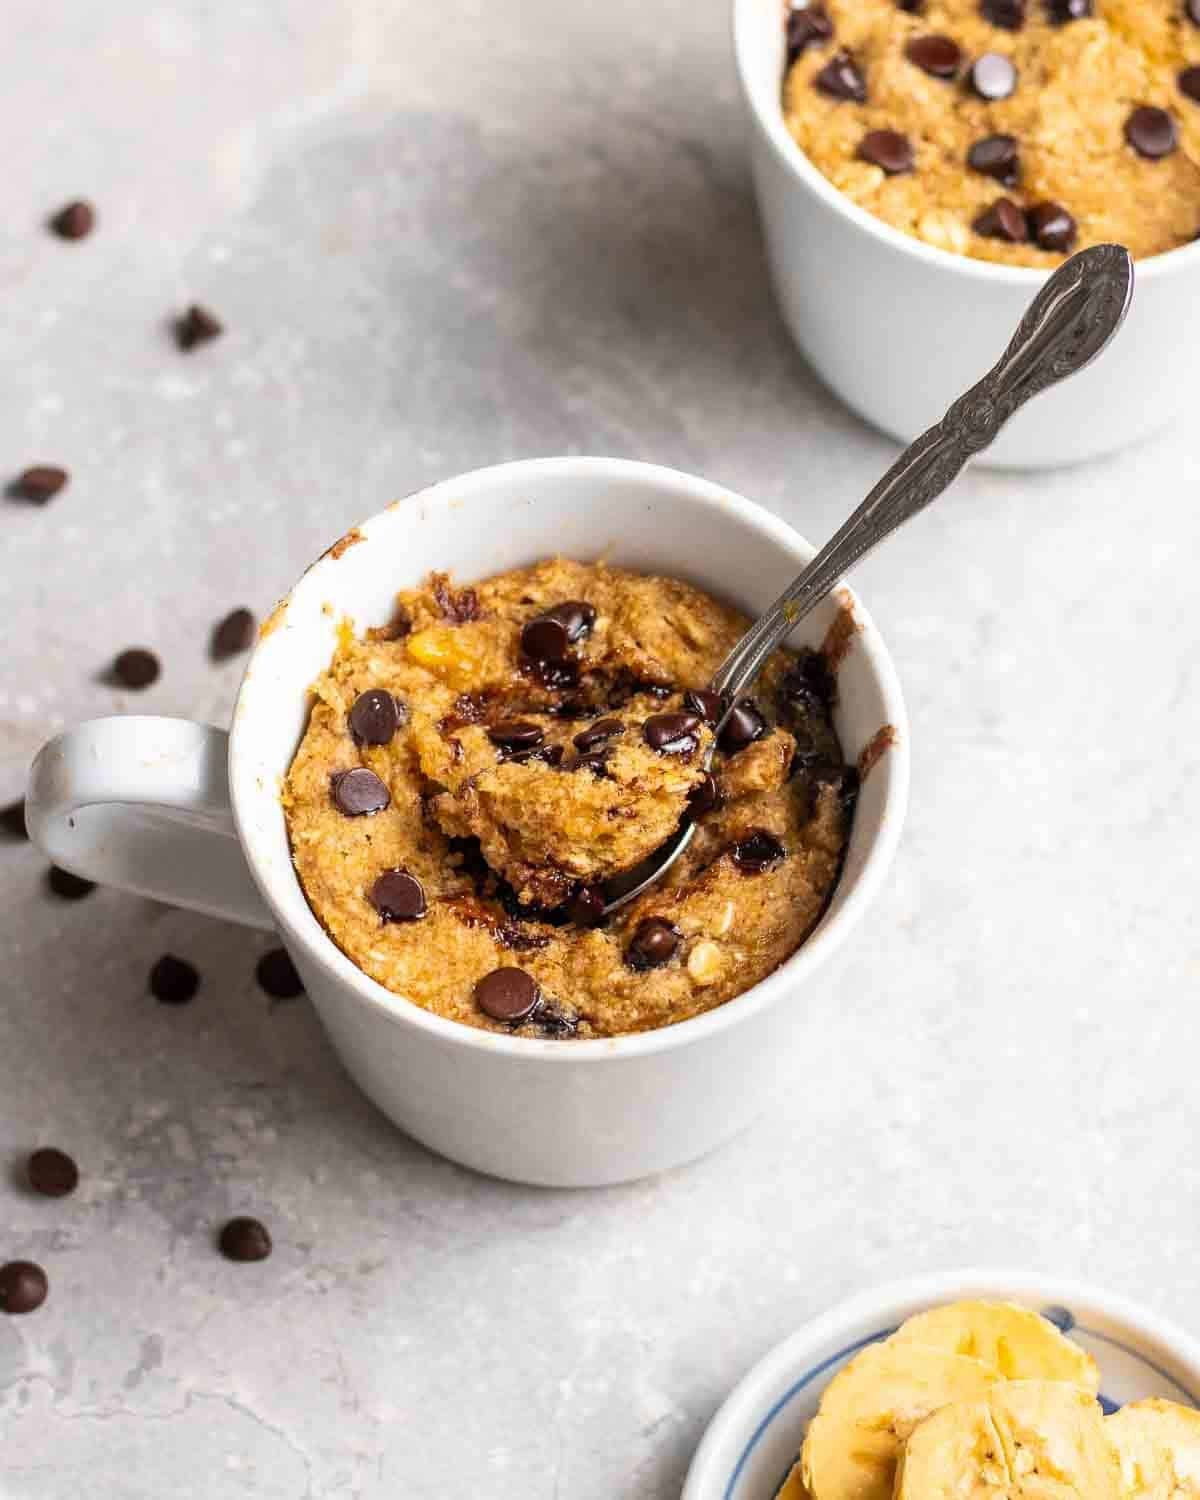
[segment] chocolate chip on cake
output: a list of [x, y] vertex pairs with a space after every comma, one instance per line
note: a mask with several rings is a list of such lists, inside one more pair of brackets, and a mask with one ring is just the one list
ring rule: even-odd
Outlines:
[[625, 735], [626, 727], [621, 720], [609, 717], [599, 719], [573, 737], [573, 743], [580, 752], [588, 752], [610, 740]]
[[1152, 160], [1160, 159], [1172, 153], [1178, 145], [1178, 130], [1173, 118], [1166, 110], [1151, 106], [1141, 106], [1134, 109], [1126, 121], [1125, 134], [1130, 145], [1143, 157]]
[[151, 969], [149, 977], [149, 989], [154, 998], [164, 1005], [181, 1005], [189, 1003], [194, 997], [199, 987], [200, 977], [195, 967], [190, 963], [171, 954], [166, 954], [159, 958]]
[[179, 348], [184, 351], [189, 351], [201, 344], [214, 340], [223, 333], [223, 325], [211, 312], [199, 305], [193, 303], [175, 323], [175, 337]]
[[227, 614], [214, 628], [210, 648], [211, 655], [214, 661], [222, 661], [248, 650], [255, 640], [256, 624], [254, 615], [248, 608], [240, 607]]
[[719, 747], [729, 756], [737, 753], [769, 732], [767, 721], [751, 699], [742, 699], [733, 706], [719, 736]]
[[810, 45], [823, 45], [833, 37], [834, 30], [832, 22], [823, 5], [814, 3], [792, 10], [787, 18], [786, 29], [787, 56], [789, 64], [795, 61]]
[[56, 465], [39, 464], [27, 468], [13, 481], [9, 492], [13, 497], [43, 504], [58, 494], [67, 485], [69, 478], [68, 471]]
[[544, 731], [539, 725], [531, 721], [515, 719], [507, 719], [496, 722], [487, 729], [489, 739], [495, 744], [503, 749], [516, 752], [533, 749], [540, 745], [544, 738]]
[[44, 1303], [48, 1294], [48, 1282], [45, 1271], [37, 1264], [27, 1261], [13, 1261], [0, 1266], [0, 1311], [12, 1315], [30, 1314]]
[[[1200, 102], [1200, 65], [1188, 67], [1179, 73], [1177, 82], [1179, 89], [1190, 99], [1196, 102]], [[1196, 0], [1199, 7], [1200, 0]]]
[[757, 830], [735, 844], [732, 850], [732, 857], [735, 864], [743, 873], [752, 874], [762, 873], [785, 858], [786, 850], [777, 838], [764, 830]]
[[352, 736], [360, 744], [381, 745], [389, 743], [405, 720], [406, 712], [404, 707], [391, 693], [381, 689], [371, 689], [359, 695], [350, 709], [348, 720]]
[[980, 13], [984, 20], [999, 28], [1009, 30], [1019, 30], [1024, 24], [1026, 16], [1026, 0], [980, 0]]
[[526, 655], [535, 661], [553, 663], [566, 661], [571, 646], [576, 645], [590, 634], [596, 618], [596, 609], [585, 601], [566, 601], [547, 610], [526, 624], [522, 631], [521, 646]]
[[273, 1248], [271, 1236], [265, 1225], [255, 1218], [246, 1216], [238, 1216], [227, 1222], [220, 1232], [218, 1243], [221, 1253], [229, 1260], [240, 1263], [250, 1263], [262, 1261], [269, 1257]]
[[161, 670], [160, 662], [154, 653], [144, 648], [129, 648], [119, 653], [112, 664], [111, 675], [117, 684], [132, 690], [141, 690], [153, 684], [159, 677]]
[[970, 77], [972, 88], [980, 98], [990, 101], [997, 101], [1010, 97], [1016, 89], [1017, 71], [1011, 60], [1003, 54], [989, 51], [976, 59], [971, 68]]
[[684, 712], [669, 712], [652, 716], [646, 720], [643, 726], [643, 736], [649, 747], [662, 754], [690, 754], [698, 747], [701, 718], [697, 714]]
[[1009, 187], [1015, 187], [1020, 177], [1019, 149], [1016, 138], [1007, 134], [996, 134], [981, 139], [973, 144], [968, 151], [967, 162], [972, 169], [996, 180]]
[[33, 1191], [46, 1197], [63, 1197], [73, 1192], [78, 1185], [79, 1177], [78, 1167], [70, 1156], [56, 1148], [46, 1147], [34, 1151], [29, 1157], [26, 1168], [28, 1182]]
[[332, 797], [337, 810], [347, 817], [371, 816], [389, 807], [390, 797], [387, 787], [377, 774], [365, 767], [357, 767], [334, 774], [331, 784]]
[[661, 966], [670, 960], [680, 943], [680, 934], [677, 928], [663, 918], [651, 917], [640, 922], [632, 938], [626, 953], [626, 963], [636, 971], [644, 971]]
[[1044, 0], [1047, 17], [1051, 24], [1060, 25], [1089, 17], [1093, 14], [1092, 0]]
[[1000, 198], [976, 218], [973, 227], [978, 234], [1015, 243], [1028, 241], [1028, 226], [1024, 212], [1012, 199]]
[[1077, 224], [1072, 215], [1060, 204], [1050, 201], [1046, 201], [1033, 206], [1026, 212], [1031, 237], [1040, 248], [1050, 251], [1063, 252], [1070, 250], [1077, 237]]
[[94, 228], [96, 217], [94, 207], [87, 200], [76, 200], [67, 204], [55, 213], [49, 221], [49, 228], [62, 239], [77, 240], [86, 237]]
[[596, 885], [586, 885], [579, 888], [567, 903], [567, 912], [570, 920], [577, 925], [585, 927], [596, 927], [604, 920], [605, 899], [601, 888]]
[[888, 175], [897, 175], [911, 171], [914, 164], [914, 153], [912, 145], [908, 137], [897, 131], [882, 129], [868, 132], [861, 141], [857, 153], [859, 158], [882, 169]]
[[904, 50], [909, 60], [928, 74], [941, 79], [953, 79], [959, 74], [963, 60], [962, 49], [948, 36], [931, 34], [911, 39]]
[[835, 55], [813, 78], [814, 86], [821, 92], [837, 100], [864, 103], [867, 98], [867, 87], [864, 75], [849, 52], [843, 51]]
[[420, 881], [404, 869], [397, 868], [383, 872], [375, 881], [369, 894], [369, 900], [385, 923], [415, 921], [425, 916], [427, 908], [425, 893]]
[[284, 1000], [297, 998], [304, 990], [303, 982], [290, 956], [284, 948], [275, 948], [262, 955], [256, 966], [256, 979], [261, 988], [273, 999]]
[[702, 781], [692, 788], [687, 797], [690, 812], [693, 818], [699, 818], [715, 810], [721, 805], [722, 799], [717, 781], [711, 773], [706, 773]]
[[57, 866], [51, 866], [47, 876], [47, 882], [50, 890], [61, 899], [77, 900], [89, 895], [95, 888], [96, 882], [76, 875]]
[[475, 985], [474, 998], [479, 1009], [492, 1019], [506, 1024], [517, 1024], [529, 1017], [538, 1006], [541, 997], [537, 982], [525, 971], [515, 967], [501, 967], [484, 976]]
[[688, 690], [684, 695], [683, 702], [685, 709], [699, 715], [703, 721], [711, 727], [717, 723], [721, 716], [724, 707], [723, 698], [720, 693], [709, 690]]

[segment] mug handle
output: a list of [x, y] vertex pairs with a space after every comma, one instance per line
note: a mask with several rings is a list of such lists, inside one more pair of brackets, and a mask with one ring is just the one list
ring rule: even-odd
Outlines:
[[236, 834], [229, 793], [227, 732], [187, 720], [150, 716], [120, 716], [85, 722], [44, 745], [32, 765], [25, 807], [26, 824], [31, 840], [57, 865], [82, 876], [164, 902], [266, 930], [276, 925], [252, 878]]

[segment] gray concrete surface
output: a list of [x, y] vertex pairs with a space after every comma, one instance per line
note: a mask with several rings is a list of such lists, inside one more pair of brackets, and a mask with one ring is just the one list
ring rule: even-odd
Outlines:
[[[911, 820], [892, 881], [835, 988], [810, 994], [811, 1027], [788, 1100], [749, 1135], [702, 1164], [631, 1188], [576, 1194], [527, 1191], [479, 1179], [425, 1154], [382, 1121], [341, 1075], [304, 1001], [269, 1007], [252, 978], [264, 938], [104, 890], [75, 905], [50, 900], [28, 846], [0, 846], [5, 961], [0, 1036], [0, 1141], [9, 1164], [40, 1141], [70, 1148], [85, 1172], [75, 1199], [41, 1202], [0, 1181], [0, 1256], [42, 1260], [53, 1292], [38, 1315], [0, 1321], [0, 1493], [8, 1500], [211, 1498], [672, 1500], [703, 1426], [733, 1381], [778, 1338], [841, 1295], [890, 1276], [986, 1259], [1086, 1276], [1200, 1328], [1195, 1127], [1200, 941], [1196, 904], [1198, 451], [1193, 423], [1108, 463], [1040, 478], [976, 474], [861, 571], [858, 583], [893, 647], [911, 704], [915, 764]], [[0, 799], [16, 794], [37, 744], [72, 720], [131, 707], [224, 720], [239, 670], [206, 662], [210, 624], [230, 606], [268, 606], [306, 562], [350, 523], [423, 482], [496, 459], [565, 450], [629, 454], [698, 471], [765, 502], [820, 539], [894, 453], [826, 396], [785, 340], [765, 286], [720, 0], [259, 3], [11, 0], [5, 11], [5, 210], [0, 219], [3, 466], [64, 462], [71, 488], [44, 509], [3, 502], [5, 659], [0, 675]], [[269, 1220], [278, 1250], [264, 1267], [230, 1267], [213, 1252], [213, 1227], [237, 1209]], [[200, 965], [204, 989], [188, 1010], [158, 1008], [145, 993], [148, 966], [167, 948]], [[161, 652], [162, 682], [135, 700], [96, 680], [114, 651], [132, 643]], [[194, 298], [228, 320], [227, 337], [187, 358], [166, 337], [167, 317]], [[96, 200], [101, 224], [91, 240], [66, 246], [42, 232], [43, 215], [77, 193]]]

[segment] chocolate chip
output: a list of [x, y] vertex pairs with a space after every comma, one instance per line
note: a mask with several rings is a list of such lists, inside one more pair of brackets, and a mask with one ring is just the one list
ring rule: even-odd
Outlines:
[[1069, 251], [1077, 238], [1077, 225], [1072, 215], [1058, 203], [1048, 201], [1032, 206], [1026, 214], [1032, 239], [1042, 248], [1049, 251], [1062, 252]]
[[55, 1148], [45, 1147], [33, 1152], [27, 1162], [27, 1176], [29, 1184], [33, 1191], [47, 1197], [63, 1197], [73, 1192], [78, 1185], [79, 1177], [78, 1167], [69, 1155]]
[[68, 484], [69, 474], [65, 469], [57, 466], [44, 464], [31, 466], [22, 472], [12, 483], [9, 492], [12, 497], [43, 504], [59, 493]]
[[513, 1024], [523, 1021], [537, 1008], [540, 998], [539, 988], [533, 977], [523, 970], [515, 967], [501, 967], [484, 976], [474, 987], [474, 999], [480, 1010], [496, 1021]]
[[1026, 0], [981, 0], [980, 13], [984, 20], [999, 28], [1009, 30], [1019, 30], [1024, 24], [1026, 17]]
[[304, 985], [289, 954], [282, 948], [275, 948], [262, 955], [256, 966], [256, 979], [261, 988], [274, 999], [287, 1000], [296, 998], [304, 992]]
[[579, 1017], [566, 1011], [554, 1002], [544, 1002], [537, 1010], [534, 1020], [540, 1031], [549, 1038], [564, 1039], [576, 1035], [579, 1025]]
[[356, 741], [361, 744], [380, 745], [389, 743], [406, 717], [406, 710], [391, 693], [381, 689], [372, 689], [358, 695], [347, 717], [351, 732]]
[[21, 840], [29, 838], [25, 820], [25, 806], [23, 798], [0, 810], [0, 830], [7, 838]]
[[552, 692], [570, 690], [578, 687], [579, 677], [579, 666], [576, 661], [565, 659], [555, 661], [533, 659], [524, 654], [519, 661], [519, 670], [526, 675], [531, 676], [545, 689]]
[[625, 734], [626, 726], [617, 718], [602, 718], [578, 733], [573, 738], [573, 743], [579, 751], [586, 752], [607, 741]]
[[711, 773], [706, 773], [702, 781], [692, 788], [687, 798], [692, 818], [702, 817], [715, 810], [722, 804], [722, 799], [717, 781]]
[[149, 989], [154, 998], [162, 1004], [175, 1006], [189, 1003], [194, 997], [199, 987], [200, 979], [198, 972], [192, 964], [171, 954], [166, 954], [159, 958], [151, 969], [149, 977]]
[[857, 154], [859, 158], [879, 167], [888, 175], [897, 175], [911, 171], [914, 164], [914, 154], [912, 144], [904, 134], [890, 130], [875, 130], [867, 133], [860, 143]]
[[1024, 212], [1015, 202], [1007, 198], [999, 198], [993, 205], [978, 216], [973, 225], [974, 231], [983, 236], [1015, 243], [1022, 243], [1028, 240], [1028, 227]]
[[826, 657], [822, 652], [806, 648], [799, 653], [795, 663], [786, 675], [781, 686], [785, 701], [802, 702], [808, 707], [817, 702], [827, 708], [831, 706], [836, 696], [836, 677]]
[[331, 789], [334, 805], [346, 817], [371, 816], [388, 807], [390, 800], [389, 790], [376, 773], [364, 767], [357, 767], [335, 774], [332, 779]]
[[626, 960], [629, 967], [640, 972], [661, 966], [670, 960], [677, 948], [680, 940], [680, 934], [677, 928], [663, 918], [652, 917], [645, 919], [639, 924], [627, 949]]
[[586, 638], [594, 624], [596, 612], [593, 606], [584, 601], [566, 601], [547, 610], [524, 626], [521, 638], [522, 649], [533, 661], [554, 663], [566, 660], [571, 646]]
[[157, 655], [145, 648], [128, 648], [120, 653], [112, 664], [111, 675], [117, 684], [132, 690], [141, 690], [152, 684], [158, 679], [161, 669]]
[[221, 661], [246, 651], [254, 642], [256, 631], [256, 620], [249, 608], [239, 607], [228, 614], [214, 627], [210, 649], [213, 661]]
[[810, 45], [822, 45], [830, 40], [834, 33], [833, 24], [823, 5], [812, 3], [801, 8], [793, 9], [787, 19], [786, 32], [787, 54], [788, 64], [793, 63]]
[[85, 200], [76, 200], [67, 204], [53, 215], [49, 221], [49, 226], [56, 235], [66, 240], [77, 240], [87, 236], [93, 229], [96, 217], [94, 207]]
[[375, 881], [369, 894], [369, 900], [385, 923], [414, 921], [424, 917], [427, 910], [426, 897], [420, 881], [402, 868], [395, 868], [383, 872]]
[[241, 1263], [249, 1263], [262, 1261], [269, 1257], [273, 1248], [271, 1236], [265, 1225], [255, 1218], [240, 1215], [228, 1221], [220, 1232], [218, 1244], [221, 1252], [228, 1260]]
[[1093, 13], [1092, 0], [1045, 0], [1045, 8], [1048, 19], [1052, 25], [1062, 25], [1073, 21], [1090, 17]]
[[743, 699], [734, 705], [720, 733], [719, 740], [720, 748], [728, 755], [734, 755], [768, 733], [769, 727], [765, 718], [751, 699]]
[[764, 830], [757, 830], [735, 844], [732, 850], [733, 861], [742, 872], [750, 874], [760, 874], [785, 858], [787, 852], [777, 838]]
[[496, 722], [487, 729], [489, 739], [495, 744], [507, 750], [516, 751], [530, 750], [539, 746], [544, 738], [544, 730], [534, 722], [520, 719], [507, 719]]
[[849, 52], [843, 51], [834, 56], [814, 77], [813, 83], [818, 90], [839, 101], [866, 102], [867, 88], [865, 77]]
[[999, 181], [1005, 186], [1014, 187], [1019, 180], [1020, 174], [1018, 143], [1015, 137], [1007, 134], [996, 134], [981, 139], [970, 147], [967, 156], [968, 165], [974, 170]]
[[924, 0], [896, 0], [897, 9], [910, 14], [922, 14], [924, 9]]
[[689, 690], [684, 694], [683, 703], [687, 710], [699, 715], [702, 720], [711, 727], [717, 723], [721, 716], [724, 705], [723, 697], [720, 693], [709, 690]]
[[51, 866], [47, 876], [48, 886], [53, 893], [63, 899], [78, 900], [88, 895], [95, 889], [96, 883], [55, 866]]
[[1002, 100], [1011, 96], [1015, 90], [1017, 81], [1017, 71], [1011, 60], [1001, 53], [990, 52], [982, 55], [971, 65], [970, 79], [973, 90], [981, 98], [990, 101]]
[[[1177, 82], [1180, 89], [1187, 97], [1196, 102], [1200, 102], [1200, 65], [1188, 67], [1179, 73]], [[1200, 0], [1197, 0], [1197, 5], [1200, 9]]]
[[611, 752], [611, 747], [602, 746], [598, 749], [587, 754], [578, 756], [569, 768], [573, 772], [584, 770], [590, 771], [597, 779], [607, 779], [609, 775], [607, 764], [608, 757]]
[[577, 925], [584, 927], [596, 927], [604, 920], [605, 901], [601, 888], [596, 885], [584, 885], [576, 891], [567, 904], [567, 909], [570, 920]]
[[27, 1261], [14, 1261], [0, 1266], [0, 1311], [13, 1315], [27, 1314], [34, 1311], [44, 1303], [48, 1294], [48, 1282], [45, 1271], [37, 1264]]
[[200, 305], [194, 304], [175, 322], [175, 337], [179, 348], [184, 351], [189, 351], [201, 344], [213, 340], [223, 333], [223, 326], [213, 314]]
[[949, 37], [942, 35], [926, 35], [911, 39], [904, 50], [908, 59], [930, 75], [943, 79], [951, 79], [957, 76], [963, 61], [962, 49]]
[[1130, 145], [1144, 158], [1156, 160], [1171, 154], [1178, 145], [1178, 134], [1175, 120], [1166, 110], [1151, 106], [1140, 106], [1131, 113], [1126, 122], [1125, 135]]
[[697, 714], [684, 712], [669, 712], [652, 716], [646, 720], [643, 726], [643, 736], [647, 744], [660, 754], [689, 754], [695, 750], [699, 743], [698, 731], [702, 721]]
[[542, 762], [552, 767], [559, 767], [564, 757], [564, 745], [557, 743], [551, 743], [517, 752], [504, 752], [502, 759], [509, 763], [523, 764], [534, 761]]

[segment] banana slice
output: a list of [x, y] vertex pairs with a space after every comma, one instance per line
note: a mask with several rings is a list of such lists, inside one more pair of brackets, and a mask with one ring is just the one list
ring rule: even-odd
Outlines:
[[782, 1486], [776, 1493], [775, 1500], [810, 1500], [803, 1482], [800, 1464], [798, 1460], [790, 1471]]
[[1150, 1399], [1127, 1405], [1107, 1419], [1106, 1427], [1119, 1452], [1127, 1500], [1197, 1500], [1200, 1495], [1200, 1411], [1164, 1400]]
[[1099, 1371], [1093, 1359], [1044, 1317], [1015, 1304], [1002, 1302], [962, 1301], [923, 1312], [907, 1320], [892, 1338], [898, 1344], [915, 1343], [977, 1358], [994, 1367], [1007, 1379], [1066, 1381], [1095, 1396], [1099, 1388]]
[[979, 1400], [1001, 1376], [983, 1361], [911, 1343], [900, 1346], [890, 1341], [869, 1346], [838, 1373], [826, 1390], [806, 1436], [801, 1455], [801, 1479], [812, 1500], [890, 1500], [899, 1448], [918, 1422], [948, 1402]]
[[895, 1500], [1122, 1500], [1120, 1463], [1098, 1405], [1088, 1393], [1067, 1382], [1008, 1381], [995, 1385], [982, 1400], [948, 1405], [920, 1424], [907, 1440], [896, 1476]]

